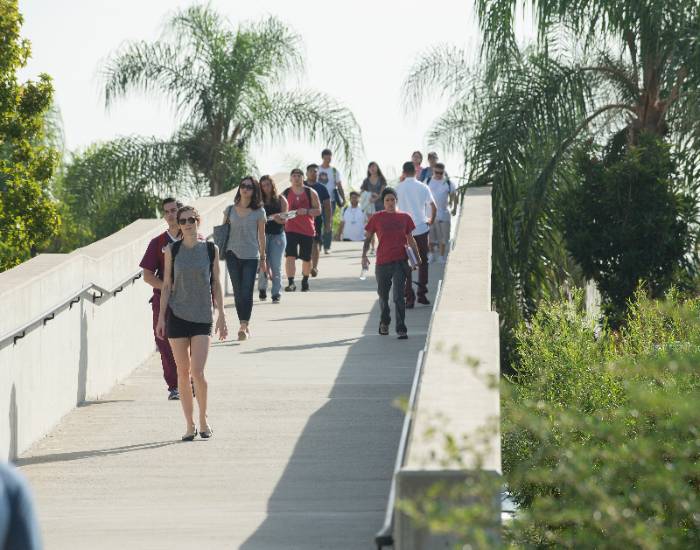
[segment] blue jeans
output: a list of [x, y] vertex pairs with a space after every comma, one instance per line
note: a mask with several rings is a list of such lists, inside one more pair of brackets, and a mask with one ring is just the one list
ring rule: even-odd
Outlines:
[[[266, 234], [266, 251], [267, 261], [272, 273], [272, 287], [271, 292], [272, 296], [279, 296], [281, 291], [281, 274], [282, 260], [286, 246], [286, 235], [283, 230], [282, 233], [277, 235], [273, 234]], [[259, 273], [258, 286], [259, 290], [266, 290], [268, 285], [266, 273]]]
[[248, 322], [251, 316], [253, 303], [253, 295], [255, 280], [258, 269], [259, 259], [239, 259], [230, 249], [226, 254], [227, 267], [231, 281], [234, 293], [234, 299], [239, 321], [244, 322]]

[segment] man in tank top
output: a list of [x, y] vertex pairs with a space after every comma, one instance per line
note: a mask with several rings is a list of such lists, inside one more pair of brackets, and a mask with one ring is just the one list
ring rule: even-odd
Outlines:
[[285, 227], [287, 242], [285, 253], [286, 258], [285, 264], [288, 281], [285, 291], [292, 292], [296, 290], [296, 286], [294, 282], [297, 258], [302, 259], [302, 292], [309, 291], [308, 279], [311, 271], [311, 259], [313, 240], [316, 233], [314, 218], [321, 215], [320, 201], [316, 191], [304, 185], [302, 169], [296, 168], [290, 172], [291, 186], [283, 192], [288, 204], [289, 212], [296, 212], [296, 215], [287, 221]]

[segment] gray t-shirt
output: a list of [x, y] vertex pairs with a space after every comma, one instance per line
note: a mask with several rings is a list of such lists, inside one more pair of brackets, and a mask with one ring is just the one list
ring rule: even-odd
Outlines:
[[174, 262], [174, 281], [172, 293], [168, 304], [175, 316], [190, 322], [203, 323], [209, 323], [213, 322], [212, 307], [210, 260], [206, 241], [198, 241], [192, 249], [181, 243]]
[[[239, 259], [259, 259], [259, 251], [258, 232], [257, 228], [259, 220], [266, 221], [266, 213], [263, 207], [251, 211], [248, 215], [240, 216], [235, 207], [230, 208], [230, 230], [227, 249], [232, 251]], [[229, 211], [228, 209], [225, 211], [225, 215]]]

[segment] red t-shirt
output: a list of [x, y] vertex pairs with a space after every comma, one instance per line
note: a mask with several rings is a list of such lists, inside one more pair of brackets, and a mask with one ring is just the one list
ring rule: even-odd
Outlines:
[[[314, 217], [307, 215], [298, 215], [285, 223], [285, 231], [289, 233], [296, 233], [312, 237], [316, 235]], [[316, 191], [304, 186], [301, 193], [297, 195], [291, 186], [285, 196], [289, 204], [288, 211], [296, 210], [300, 208], [309, 209], [313, 208], [309, 196]]]
[[376, 232], [378, 236], [379, 242], [377, 250], [376, 263], [378, 265], [404, 260], [407, 258], [405, 247], [407, 243], [407, 235], [410, 235], [415, 227], [415, 225], [410, 215], [404, 212], [393, 212], [381, 211], [374, 214], [369, 220], [365, 228], [367, 232]]

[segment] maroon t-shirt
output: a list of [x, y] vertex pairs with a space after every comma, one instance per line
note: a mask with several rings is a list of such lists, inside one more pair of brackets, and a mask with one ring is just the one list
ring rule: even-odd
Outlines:
[[[167, 230], [150, 241], [146, 251], [139, 265], [142, 269], [147, 269], [153, 272], [158, 279], [163, 280], [164, 274], [164, 253], [165, 249], [170, 243], [175, 242]], [[160, 289], [153, 288], [154, 297], [160, 297]]]
[[407, 258], [405, 247], [407, 243], [407, 235], [410, 235], [415, 227], [415, 225], [410, 215], [404, 212], [393, 212], [381, 211], [374, 214], [369, 220], [365, 228], [367, 232], [376, 232], [378, 236], [379, 242], [377, 250], [376, 263], [378, 265], [404, 260]]

